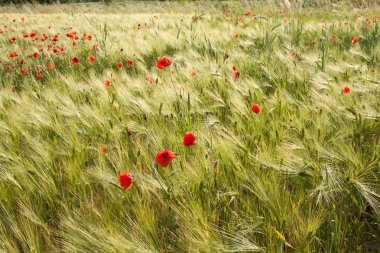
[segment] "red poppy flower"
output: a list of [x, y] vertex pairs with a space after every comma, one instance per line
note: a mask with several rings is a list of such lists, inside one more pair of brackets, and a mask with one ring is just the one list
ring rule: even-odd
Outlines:
[[14, 43], [16, 40], [16, 38], [14, 37], [11, 38], [7, 41], [10, 43]]
[[124, 190], [128, 190], [132, 188], [133, 184], [133, 179], [131, 174], [124, 171], [120, 173], [119, 181], [120, 179], [120, 185]]
[[74, 41], [72, 44], [73, 47], [76, 47], [77, 46], [77, 42]]
[[101, 148], [101, 153], [106, 154], [108, 152], [108, 148], [104, 145], [102, 145]]
[[157, 66], [159, 69], [163, 69], [171, 65], [172, 65], [172, 60], [169, 58], [165, 56], [161, 57], [160, 57], [157, 62]]
[[24, 34], [23, 37], [26, 38], [30, 36], [28, 34]]
[[255, 113], [257, 114], [260, 113], [261, 110], [259, 105], [258, 104], [254, 104], [251, 106], [251, 110]]
[[240, 76], [240, 72], [239, 71], [235, 71], [234, 74], [234, 79], [237, 80], [238, 80]]
[[89, 60], [90, 62], [94, 62], [95, 60], [95, 58], [92, 54], [90, 57], [89, 55]]
[[249, 11], [247, 12], [243, 15], [248, 16], [252, 13]]
[[59, 35], [55, 34], [57, 35], [54, 35], [54, 37], [52, 41], [55, 42], [59, 41], [58, 40]]
[[37, 79], [40, 79], [38, 80], [43, 79], [44, 75], [41, 73], [40, 72], [37, 76]]
[[36, 36], [36, 32], [32, 32], [31, 34], [30, 32], [30, 37], [35, 37]]
[[191, 74], [194, 78], [196, 76], [196, 72], [194, 71], [192, 71]]
[[75, 55], [74, 58], [73, 56], [71, 60], [72, 64], [78, 64], [79, 62], [79, 57], [78, 59]]
[[37, 53], [39, 52], [34, 52], [33, 55], [36, 59], [37, 58], [39, 54]]
[[193, 133], [189, 132], [187, 132], [184, 137], [183, 144], [186, 146], [190, 146], [196, 144], [196, 137]]
[[349, 94], [351, 90], [349, 86], [345, 86], [343, 89], [344, 94]]
[[27, 75], [28, 74], [27, 70], [23, 69], [20, 70], [20, 71], [23, 75]]
[[55, 69], [54, 68], [54, 64], [53, 63], [49, 63], [51, 64], [48, 64], [48, 68], [51, 70]]
[[119, 69], [123, 67], [123, 63], [122, 62], [119, 62], [118, 61], [117, 66]]
[[354, 37], [352, 40], [352, 45], [356, 44], [359, 40], [359, 38], [358, 37]]
[[20, 65], [23, 65], [25, 63], [24, 59], [21, 59], [19, 62]]
[[10, 53], [9, 57], [12, 58], [16, 57], [17, 55], [18, 57], [18, 53], [17, 52], [13, 52], [11, 53]]
[[176, 155], [171, 151], [167, 149], [166, 150], [162, 150], [157, 153], [156, 158], [157, 163], [158, 163], [163, 167], [167, 167], [176, 157]]
[[235, 34], [234, 37], [236, 39], [240, 36], [237, 34]]
[[128, 63], [129, 66], [133, 66], [134, 65], [134, 61], [132, 59], [128, 59], [127, 63]]
[[107, 80], [105, 82], [105, 86], [108, 87], [112, 86], [111, 85], [111, 82]]

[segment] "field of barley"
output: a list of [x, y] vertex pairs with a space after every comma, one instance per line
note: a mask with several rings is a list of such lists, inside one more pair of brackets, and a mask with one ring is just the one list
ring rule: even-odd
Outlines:
[[2, 6], [0, 13], [0, 252], [78, 252], [82, 253], [125, 252], [149, 253], [176, 252], [380, 252], [380, 19], [380, 7], [352, 8], [343, 4], [312, 7], [263, 1], [259, 3], [227, 2], [137, 2], [102, 4], [40, 5]]

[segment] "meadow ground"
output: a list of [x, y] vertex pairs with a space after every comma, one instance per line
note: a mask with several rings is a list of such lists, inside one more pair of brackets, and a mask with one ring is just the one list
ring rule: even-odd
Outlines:
[[[380, 252], [380, 127], [379, 8], [349, 9], [332, 5], [328, 8], [316, 9], [269, 5], [258, 6], [243, 2], [147, 3], [131, 3], [58, 5], [44, 6], [32, 5], [0, 7], [0, 252], [349, 252]], [[185, 147], [183, 139], [187, 131], [196, 135], [196, 144]], [[173, 151], [164, 154], [158, 152], [166, 149]], [[185, 144], [192, 144], [191, 134]]]

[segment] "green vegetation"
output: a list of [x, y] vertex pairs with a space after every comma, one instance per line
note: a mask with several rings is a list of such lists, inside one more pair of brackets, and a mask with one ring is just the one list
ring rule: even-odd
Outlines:
[[[379, 8], [350, 11], [331, 5], [330, 9], [295, 8], [293, 3], [257, 7], [235, 2], [151, 3], [90, 4], [37, 6], [8, 6], [0, 8], [0, 184], [0, 252], [315, 252], [380, 252], [380, 125]], [[178, 157], [165, 169], [155, 162], [157, 151], [170, 148]], [[133, 174], [133, 188], [124, 191], [118, 184], [121, 170]], [[197, 145], [184, 147], [183, 135], [192, 131], [197, 137]], [[156, 67], [157, 57], [168, 56], [174, 64], [161, 70]], [[259, 104], [261, 112], [256, 114], [251, 111], [252, 104]], [[80, 64], [71, 64], [74, 56], [78, 57]], [[77, 40], [67, 37], [68, 32], [78, 36]], [[96, 58], [94, 62], [89, 61], [90, 54]], [[118, 62], [123, 62], [123, 68], [116, 67]], [[128, 59], [133, 59], [134, 65], [128, 65]], [[105, 87], [105, 81], [110, 81], [111, 87]], [[11, 52], [17, 52], [18, 56], [10, 57]], [[103, 144], [108, 152], [101, 152]]]

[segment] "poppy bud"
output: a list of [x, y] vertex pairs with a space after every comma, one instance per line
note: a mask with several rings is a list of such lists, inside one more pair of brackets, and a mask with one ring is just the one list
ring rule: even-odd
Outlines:
[[354, 37], [352, 40], [352, 45], [356, 44], [359, 40], [359, 38], [358, 37]]
[[102, 145], [101, 148], [101, 153], [106, 154], [108, 152], [108, 148], [104, 145]]

